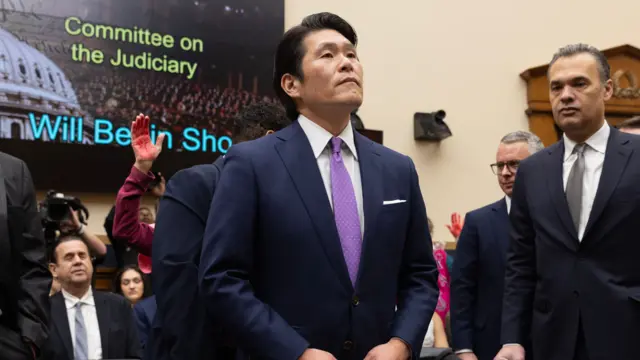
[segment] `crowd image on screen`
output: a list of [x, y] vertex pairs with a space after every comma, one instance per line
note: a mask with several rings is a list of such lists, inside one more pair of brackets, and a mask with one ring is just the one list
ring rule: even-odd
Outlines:
[[262, 96], [247, 90], [222, 86], [218, 84], [192, 82], [158, 74], [148, 74], [137, 71], [96, 72], [93, 68], [85, 74], [86, 78], [77, 80], [77, 91], [79, 102], [83, 108], [94, 114], [96, 118], [108, 119], [116, 125], [127, 125], [138, 113], [144, 113], [156, 120], [157, 128], [170, 130], [173, 134], [179, 134], [187, 127], [195, 127], [219, 136], [232, 136], [232, 130], [235, 126], [234, 117], [243, 107], [259, 102], [274, 102], [273, 98], [265, 95]]

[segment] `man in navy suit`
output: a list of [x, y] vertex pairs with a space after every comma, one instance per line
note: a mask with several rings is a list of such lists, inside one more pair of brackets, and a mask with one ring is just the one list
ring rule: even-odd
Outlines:
[[[223, 343], [224, 329], [220, 329], [217, 323], [207, 318], [204, 305], [198, 301], [198, 269], [205, 226], [209, 213], [209, 208], [223, 165], [222, 155], [212, 164], [199, 165], [180, 171], [173, 175], [167, 184], [165, 193], [161, 201], [154, 233], [152, 260], [153, 275], [152, 280], [157, 305], [157, 309], [147, 346], [146, 357], [153, 360], [171, 359], [175, 360], [192, 359], [225, 359], [233, 358], [235, 351], [232, 345]], [[250, 140], [267, 135], [283, 128], [291, 123], [281, 106], [277, 104], [260, 102], [246, 107], [236, 116], [233, 137], [235, 142]]]
[[138, 337], [140, 341], [140, 344], [143, 354], [147, 346], [150, 332], [151, 332], [153, 320], [155, 316], [157, 308], [155, 294], [142, 300], [135, 304], [133, 308], [133, 313], [138, 331]]
[[453, 344], [460, 360], [492, 360], [501, 347], [500, 335], [503, 288], [506, 256], [509, 240], [509, 212], [511, 204], [512, 191], [518, 167], [521, 161], [544, 147], [541, 141], [536, 135], [523, 131], [516, 131], [506, 135], [501, 139], [496, 156], [496, 161], [491, 167], [505, 196], [498, 201], [470, 212], [465, 217], [464, 226], [456, 246], [456, 260], [453, 266], [451, 289], [451, 320]]
[[502, 348], [495, 359], [519, 360], [524, 358], [523, 343], [531, 336], [534, 360], [582, 360], [637, 359], [640, 328], [640, 240], [640, 141], [637, 135], [623, 133], [609, 126], [605, 119], [605, 102], [612, 97], [613, 89], [609, 64], [601, 52], [591, 46], [579, 44], [564, 47], [554, 56], [548, 69], [549, 93], [555, 122], [564, 133], [562, 140], [525, 160], [520, 165], [514, 188], [510, 218], [512, 226], [511, 241], [507, 257], [502, 325]]
[[322, 13], [308, 16], [301, 23], [286, 32], [275, 53], [274, 88], [294, 123], [273, 135], [233, 146], [226, 155], [224, 169], [211, 205], [203, 246], [200, 271], [201, 287], [208, 311], [234, 337], [244, 355], [256, 359], [294, 360], [299, 359], [417, 359], [438, 298], [437, 275], [427, 223], [427, 217], [415, 167], [411, 159], [373, 142], [354, 131], [350, 124], [350, 113], [362, 103], [362, 67], [357, 55], [355, 31], [346, 21], [334, 14]]

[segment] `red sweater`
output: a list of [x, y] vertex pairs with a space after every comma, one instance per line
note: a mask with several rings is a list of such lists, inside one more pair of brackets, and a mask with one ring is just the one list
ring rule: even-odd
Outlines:
[[122, 187], [118, 191], [115, 208], [115, 213], [113, 227], [113, 237], [124, 240], [141, 254], [147, 256], [151, 256], [152, 242], [153, 238], [154, 228], [150, 225], [139, 221], [139, 209], [142, 195], [145, 193], [149, 185], [155, 178], [151, 172], [144, 174], [135, 167], [132, 167], [130, 173]]

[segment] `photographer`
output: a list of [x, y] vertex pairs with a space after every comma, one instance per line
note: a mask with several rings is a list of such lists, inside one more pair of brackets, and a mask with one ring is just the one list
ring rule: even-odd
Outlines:
[[103, 259], [107, 253], [107, 247], [96, 235], [88, 231], [83, 223], [79, 219], [77, 211], [70, 208], [69, 207], [70, 219], [62, 220], [59, 227], [61, 237], [72, 235], [76, 235], [84, 241], [88, 248], [92, 257], [95, 257], [94, 261]]

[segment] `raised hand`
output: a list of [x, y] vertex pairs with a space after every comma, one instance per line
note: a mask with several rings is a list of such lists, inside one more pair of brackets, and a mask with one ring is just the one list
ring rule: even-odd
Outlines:
[[165, 135], [161, 133], [157, 138], [155, 145], [151, 140], [149, 133], [149, 127], [150, 121], [149, 117], [142, 114], [139, 114], [131, 125], [131, 142], [135, 157], [136, 162], [135, 166], [140, 170], [146, 173], [151, 169], [152, 164], [158, 157], [161, 151]]
[[461, 217], [459, 213], [455, 212], [451, 214], [451, 223], [450, 225], [446, 225], [450, 232], [454, 237], [457, 240], [459, 237], [462, 230], [464, 224], [464, 220]]

